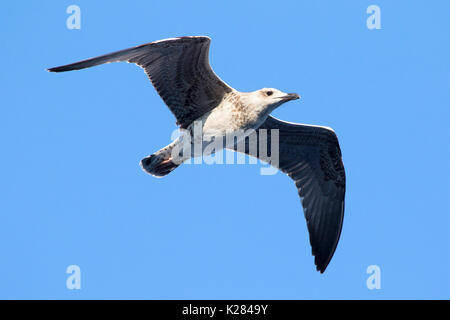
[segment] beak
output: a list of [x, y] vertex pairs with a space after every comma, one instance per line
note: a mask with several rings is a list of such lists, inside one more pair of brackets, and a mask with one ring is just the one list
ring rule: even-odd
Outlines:
[[294, 100], [300, 99], [300, 96], [298, 94], [294, 93], [288, 93], [288, 94], [282, 97], [281, 98], [282, 101], [285, 102], [289, 101]]

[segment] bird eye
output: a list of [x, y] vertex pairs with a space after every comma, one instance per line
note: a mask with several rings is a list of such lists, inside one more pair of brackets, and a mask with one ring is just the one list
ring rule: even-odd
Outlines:
[[267, 91], [266, 94], [267, 96], [271, 96], [273, 93], [273, 91]]

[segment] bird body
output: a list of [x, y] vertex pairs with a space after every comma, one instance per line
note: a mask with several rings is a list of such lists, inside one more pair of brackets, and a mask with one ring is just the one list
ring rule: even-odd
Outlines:
[[[191, 157], [208, 156], [213, 152], [217, 152], [224, 148], [234, 149], [235, 145], [250, 135], [264, 123], [272, 110], [286, 101], [298, 99], [300, 97], [296, 94], [287, 94], [273, 88], [265, 88], [260, 90], [247, 93], [234, 90], [225, 94], [216, 107], [191, 123], [186, 130], [187, 135], [183, 135], [167, 146], [156, 153], [145, 158], [141, 162], [141, 166], [146, 172], [151, 174], [156, 177], [161, 177], [166, 175], [175, 169], [180, 164]], [[188, 150], [192, 151], [182, 155], [178, 155], [177, 150]], [[215, 143], [212, 149], [210, 145], [211, 141], [220, 141], [220, 143]], [[267, 92], [271, 92], [270, 96], [267, 96]]]
[[[300, 98], [295, 94], [286, 94], [276, 89], [266, 89], [266, 88], [253, 92], [245, 93], [234, 90], [226, 94], [221, 102], [213, 109], [192, 123], [187, 129], [193, 134], [194, 125], [199, 122], [204, 137], [225, 137], [229, 135], [235, 136], [239, 139], [243, 139], [247, 136], [245, 133], [259, 128], [265, 121], [273, 109], [283, 101], [283, 102]], [[272, 92], [270, 102], [267, 98], [265, 92]], [[258, 96], [263, 96], [260, 100]], [[244, 135], [240, 134], [244, 131]]]
[[[222, 140], [230, 135], [235, 136], [238, 140], [220, 146], [265, 160], [260, 149], [262, 140], [261, 129], [278, 132], [279, 142], [266, 137], [267, 150], [276, 145], [280, 161], [272, 164], [291, 177], [294, 181], [301, 199], [310, 237], [310, 241], [317, 268], [321, 273], [326, 269], [336, 249], [343, 223], [345, 190], [345, 172], [338, 140], [333, 130], [324, 127], [290, 123], [282, 121], [269, 115], [272, 111], [287, 101], [299, 99], [299, 95], [292, 93], [285, 93], [277, 89], [265, 88], [251, 92], [240, 92], [223, 82], [211, 69], [208, 56], [209, 52], [210, 38], [201, 36], [165, 39], [47, 70], [54, 72], [59, 72], [82, 69], [106, 63], [122, 61], [134, 63], [143, 68], [157, 91], [174, 115], [180, 128], [186, 133], [162, 149], [141, 160], [141, 166], [146, 172], [158, 177], [163, 177], [171, 172], [181, 164], [183, 160], [199, 154], [183, 154], [180, 159], [178, 151], [200, 143], [202, 155], [211, 138]], [[247, 137], [254, 131], [259, 144], [254, 148]], [[243, 150], [237, 147], [238, 142], [245, 141]]]

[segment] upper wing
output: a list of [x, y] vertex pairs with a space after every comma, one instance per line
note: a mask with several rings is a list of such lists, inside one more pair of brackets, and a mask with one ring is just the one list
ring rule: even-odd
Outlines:
[[[338, 140], [334, 132], [330, 129], [323, 127], [288, 123], [269, 116], [260, 129], [279, 129], [279, 169], [290, 176], [294, 180], [300, 196], [309, 232], [312, 249], [312, 253], [315, 257], [315, 263], [319, 272], [324, 272], [334, 253], [338, 243], [342, 227], [344, 214], [345, 182], [345, 173]], [[247, 138], [245, 153], [254, 156], [260, 156], [259, 151], [256, 155], [251, 153]], [[267, 137], [267, 150], [271, 150], [271, 135], [268, 130]], [[236, 145], [235, 150], [239, 151]]]
[[233, 90], [214, 73], [209, 64], [209, 55], [210, 37], [180, 37], [180, 38], [166, 39], [115, 52], [63, 66], [47, 69], [52, 72], [61, 72], [81, 69], [112, 62], [125, 61], [135, 63], [144, 69], [159, 94], [177, 119], [177, 124], [186, 129], [193, 121], [215, 108], [220, 102], [225, 94]]

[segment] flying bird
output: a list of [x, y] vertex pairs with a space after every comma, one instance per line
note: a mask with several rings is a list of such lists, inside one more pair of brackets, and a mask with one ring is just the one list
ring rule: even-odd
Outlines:
[[[143, 68], [156, 90], [175, 117], [180, 128], [192, 133], [195, 122], [201, 124], [204, 135], [224, 137], [229, 132], [252, 129], [261, 133], [260, 129], [279, 130], [279, 160], [276, 166], [293, 180], [298, 190], [307, 224], [312, 252], [317, 270], [323, 273], [327, 267], [337, 247], [343, 223], [345, 195], [345, 172], [338, 140], [334, 131], [326, 127], [284, 122], [269, 115], [273, 110], [288, 101], [299, 99], [299, 95], [292, 93], [285, 93], [275, 88], [265, 88], [251, 92], [240, 92], [229, 86], [216, 75], [209, 65], [209, 56], [210, 38], [203, 36], [192, 36], [161, 40], [47, 70], [53, 72], [60, 72], [83, 69], [106, 63], [124, 61], [134, 63]], [[180, 165], [181, 161], [175, 161], [173, 149], [186, 141], [179, 138], [164, 148], [141, 160], [140, 164], [144, 171], [157, 177], [165, 176]], [[261, 158], [259, 144], [256, 153], [250, 146], [247, 138], [243, 151], [236, 148], [236, 144], [223, 147]], [[268, 147], [270, 151], [271, 139], [267, 139]]]

